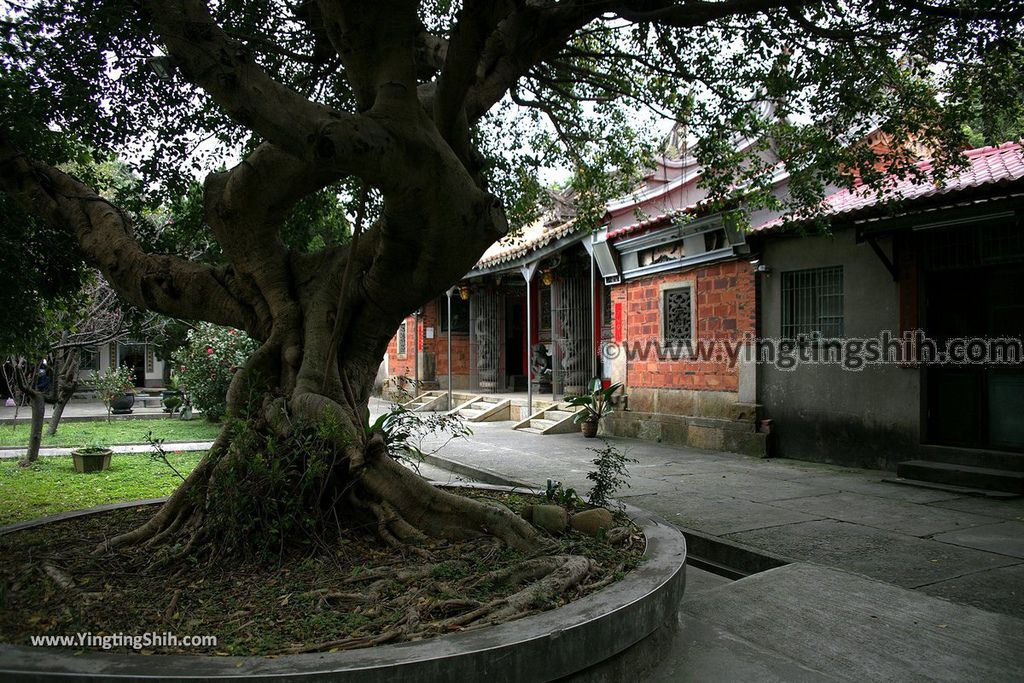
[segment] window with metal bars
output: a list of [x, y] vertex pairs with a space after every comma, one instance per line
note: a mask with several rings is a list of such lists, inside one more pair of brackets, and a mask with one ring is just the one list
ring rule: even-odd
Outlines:
[[839, 338], [843, 336], [843, 266], [830, 267], [781, 272], [782, 302], [782, 337], [788, 339], [804, 339]]
[[396, 337], [397, 354], [401, 357], [406, 355], [407, 351], [407, 321], [403, 320], [398, 329]]
[[671, 343], [687, 342], [691, 341], [693, 334], [693, 291], [691, 287], [674, 287], [662, 291], [662, 337], [664, 342]]

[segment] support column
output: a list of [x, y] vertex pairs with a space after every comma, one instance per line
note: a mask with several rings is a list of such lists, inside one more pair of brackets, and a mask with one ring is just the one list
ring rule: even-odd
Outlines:
[[456, 290], [453, 286], [446, 291], [447, 303], [447, 409], [451, 410], [453, 406], [452, 399], [453, 399], [452, 390], [452, 331], [453, 327], [451, 313], [451, 297]]
[[527, 328], [527, 373], [528, 397], [527, 416], [533, 415], [532, 404], [533, 393], [532, 390], [533, 379], [532, 358], [533, 347], [532, 346], [532, 280], [539, 264], [539, 260], [529, 264], [525, 265], [521, 267], [521, 272], [526, 284], [526, 306]]

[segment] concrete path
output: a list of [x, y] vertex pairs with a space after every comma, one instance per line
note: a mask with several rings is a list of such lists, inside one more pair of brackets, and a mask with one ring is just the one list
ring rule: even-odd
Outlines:
[[[103, 420], [108, 419], [105, 405], [97, 399], [74, 399], [68, 403], [61, 419], [73, 422]], [[150, 407], [144, 407], [142, 399], [137, 397], [132, 409], [132, 413], [124, 415], [112, 415], [111, 420], [167, 418], [168, 414], [160, 406]], [[5, 406], [0, 400], [0, 424], [23, 424], [31, 422], [31, 410], [27, 405], [19, 408]], [[46, 420], [50, 420], [54, 405], [46, 403], [44, 415]], [[194, 415], [201, 415], [200, 411], [194, 409]]]
[[[611, 437], [607, 439], [639, 461], [630, 465], [630, 487], [619, 494], [624, 500], [662, 515], [677, 526], [738, 546], [771, 552], [791, 561], [808, 562], [858, 573], [884, 582], [988, 610], [1024, 618], [1024, 499], [992, 500], [881, 482], [888, 473], [782, 459], [761, 460], [739, 455], [668, 446]], [[512, 431], [509, 423], [473, 423], [474, 436], [450, 442], [431, 462], [469, 477], [495, 483], [508, 481], [543, 487], [547, 479], [556, 479], [584, 494], [591, 488], [586, 476], [596, 455], [587, 448], [601, 445], [600, 440], [585, 440], [578, 434], [544, 436]]]
[[688, 585], [679, 616], [679, 630], [674, 641], [645, 680], [663, 683], [722, 681], [892, 681], [1007, 682], [1024, 680], [1024, 621], [929, 596], [847, 572], [797, 562], [731, 583], [712, 584], [702, 578], [694, 587], [688, 567]]
[[[212, 447], [212, 442], [166, 442], [163, 449], [169, 452], [204, 451]], [[114, 453], [150, 453], [153, 449], [147, 444], [130, 444], [109, 446]], [[69, 447], [45, 447], [40, 449], [40, 456], [50, 457], [70, 455], [73, 449]], [[15, 448], [0, 448], [0, 460], [7, 459], [21, 458], [26, 453], [26, 448], [22, 447]]]

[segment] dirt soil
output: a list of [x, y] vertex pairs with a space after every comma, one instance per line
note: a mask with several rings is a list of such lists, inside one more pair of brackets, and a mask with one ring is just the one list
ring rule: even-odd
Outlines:
[[[273, 562], [221, 562], [215, 566], [189, 565], [154, 566], [151, 549], [133, 548], [104, 555], [91, 554], [101, 541], [143, 523], [158, 508], [143, 507], [108, 512], [0, 536], [0, 641], [26, 645], [34, 635], [174, 633], [177, 637], [216, 635], [217, 645], [189, 646], [141, 642], [129, 647], [109, 639], [106, 644], [113, 652], [267, 655], [351, 649], [384, 643], [422, 639], [507, 621], [557, 607], [616, 581], [640, 562], [644, 547], [642, 535], [622, 516], [623, 530], [593, 538], [576, 532], [546, 537], [531, 554], [514, 551], [490, 539], [456, 543], [440, 542], [413, 551], [388, 548], [367, 530], [346, 531], [343, 537], [292, 553]], [[519, 512], [526, 504], [546, 501], [518, 494], [481, 491], [466, 494], [486, 498]], [[74, 645], [71, 650], [101, 650], [99, 642], [92, 647]]]

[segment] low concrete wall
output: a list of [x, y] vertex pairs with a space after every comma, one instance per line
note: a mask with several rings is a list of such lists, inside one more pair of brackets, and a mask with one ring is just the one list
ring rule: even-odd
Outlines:
[[629, 410], [617, 410], [602, 421], [602, 431], [608, 434], [696, 448], [734, 452], [760, 457], [769, 456], [766, 435], [755, 432], [758, 406], [739, 402], [737, 392], [654, 388], [631, 388], [624, 402]]
[[[191, 681], [241, 679], [307, 681], [324, 680], [366, 683], [457, 681], [485, 681], [492, 683], [559, 680], [571, 676], [574, 681], [588, 681], [587, 673], [674, 622], [685, 587], [686, 543], [681, 532], [654, 515], [627, 505], [626, 513], [644, 530], [647, 542], [644, 562], [620, 581], [558, 609], [492, 627], [425, 640], [335, 653], [314, 653], [273, 658], [170, 655], [142, 656], [90, 652], [78, 655], [66, 650], [0, 645], [0, 679], [43, 681]], [[473, 484], [473, 488], [510, 489]]]
[[601, 421], [601, 433], [630, 438], [636, 438], [679, 446], [738, 453], [759, 457], [769, 456], [766, 434], [753, 431], [755, 425], [751, 422], [643, 412], [630, 410], [614, 412]]

